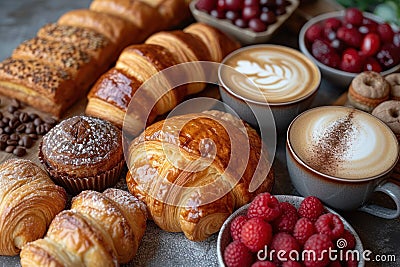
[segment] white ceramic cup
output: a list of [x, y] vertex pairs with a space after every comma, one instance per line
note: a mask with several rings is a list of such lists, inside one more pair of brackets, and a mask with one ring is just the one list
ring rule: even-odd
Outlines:
[[244, 47], [233, 52], [224, 59], [218, 71], [219, 88], [222, 100], [240, 115], [241, 118], [256, 127], [258, 127], [257, 115], [265, 113], [270, 109], [273, 115], [278, 133], [285, 133], [288, 125], [294, 117], [309, 107], [319, 87], [321, 79], [320, 71], [313, 61], [309, 59], [300, 52], [294, 49], [283, 46], [267, 44]]
[[[292, 184], [301, 195], [306, 196], [312, 195], [318, 197], [327, 205], [342, 210], [353, 210], [358, 209], [383, 218], [392, 219], [400, 216], [400, 187], [387, 181], [399, 158], [399, 149], [397, 139], [391, 130], [380, 120], [365, 112], [342, 106], [326, 106], [312, 109], [304, 112], [295, 118], [290, 125], [287, 132], [286, 153], [287, 165]], [[393, 200], [397, 208], [393, 210], [380, 206], [367, 203], [373, 192], [383, 192]]]

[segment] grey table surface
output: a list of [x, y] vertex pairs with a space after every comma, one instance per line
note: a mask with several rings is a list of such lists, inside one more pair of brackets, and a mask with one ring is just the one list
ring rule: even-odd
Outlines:
[[[62, 1], [46, 0], [0, 0], [0, 61], [11, 55], [13, 49], [24, 40], [34, 37], [40, 27], [47, 23], [56, 21], [62, 14], [72, 9], [85, 8], [89, 6], [90, 0], [66, 0]], [[136, 266], [217, 266], [216, 246], [217, 234], [214, 235], [204, 242], [190, 242], [180, 233], [168, 233], [161, 230], [150, 221], [147, 230], [137, 255], [131, 265]], [[358, 211], [351, 212], [340, 212], [359, 234], [365, 249], [371, 250], [374, 255], [395, 255], [397, 262], [368, 262], [365, 266], [400, 266], [400, 219], [390, 220], [381, 219]], [[276, 182], [273, 190], [274, 194], [297, 194], [290, 182], [286, 167], [284, 147], [284, 142], [282, 138], [278, 143], [274, 166], [276, 173]], [[337, 88], [323, 79], [319, 92], [312, 106], [328, 105], [332, 103], [344, 92], [346, 88]], [[269, 42], [297, 48], [296, 35], [283, 27]], [[5, 266], [19, 266], [19, 257], [0, 257], [0, 265]]]

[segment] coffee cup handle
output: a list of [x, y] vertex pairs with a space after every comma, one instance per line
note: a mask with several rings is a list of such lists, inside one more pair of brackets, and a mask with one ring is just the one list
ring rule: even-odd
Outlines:
[[380, 192], [384, 193], [390, 197], [395, 203], [396, 205], [396, 209], [389, 209], [378, 205], [370, 204], [365, 205], [360, 208], [359, 209], [359, 210], [382, 218], [389, 219], [394, 219], [400, 216], [400, 187], [395, 184], [390, 182], [385, 183], [377, 186], [374, 191], [376, 192]]

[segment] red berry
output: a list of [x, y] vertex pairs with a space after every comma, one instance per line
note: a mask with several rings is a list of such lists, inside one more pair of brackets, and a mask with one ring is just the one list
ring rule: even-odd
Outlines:
[[209, 13], [210, 12], [217, 7], [217, 2], [213, 0], [199, 0], [198, 2], [197, 0], [196, 7], [197, 9], [205, 11]]
[[349, 250], [355, 249], [356, 242], [355, 238], [351, 232], [349, 230], [345, 229], [341, 237], [342, 238], [346, 240], [346, 246], [342, 248], [344, 249]]
[[312, 44], [312, 48], [311, 48], [313, 56], [319, 61], [324, 64], [331, 67], [336, 68], [339, 66], [340, 62], [340, 58], [339, 56], [331, 46], [326, 42], [318, 39]]
[[304, 245], [304, 244], [310, 236], [311, 236], [316, 233], [316, 231], [313, 223], [307, 218], [300, 218], [296, 223], [296, 224], [293, 231], [293, 235], [300, 245]]
[[372, 56], [376, 54], [380, 47], [380, 38], [378, 34], [374, 33], [368, 33], [368, 34], [364, 36], [362, 43], [361, 48], [362, 53], [367, 56]]
[[381, 23], [383, 24], [379, 24], [377, 28], [377, 31], [381, 38], [382, 42], [388, 43], [392, 43], [393, 42], [394, 32], [390, 24], [386, 23]]
[[356, 267], [358, 266], [358, 262], [354, 254], [350, 253], [343, 266], [348, 267]]
[[327, 235], [323, 234], [315, 234], [309, 238], [304, 245], [304, 250], [311, 251], [315, 251], [315, 258], [312, 252], [305, 255], [307, 256], [303, 260], [306, 267], [324, 267], [330, 262], [328, 250], [333, 248], [333, 243]]
[[291, 204], [287, 202], [282, 202], [278, 205], [280, 206], [281, 214], [273, 223], [274, 229], [277, 232], [283, 232], [292, 233], [299, 216], [298, 217], [297, 209]]
[[275, 263], [268, 261], [258, 261], [254, 263], [251, 267], [277, 267]]
[[217, 9], [215, 9], [211, 11], [210, 14], [213, 17], [220, 19], [224, 19], [225, 17], [225, 12], [221, 10]]
[[267, 221], [272, 221], [279, 217], [281, 213], [279, 206], [279, 201], [273, 196], [270, 193], [266, 192], [268, 193], [263, 193], [256, 196], [249, 206], [247, 214], [248, 218], [259, 217], [266, 220]]
[[251, 18], [249, 22], [249, 28], [251, 29], [255, 32], [262, 32], [267, 30], [267, 26], [258, 18]]
[[229, 10], [227, 12], [226, 10], [225, 17], [227, 19], [233, 21], [240, 17], [239, 13], [237, 11], [233, 11]]
[[217, 3], [217, 9], [221, 11], [223, 11], [227, 10], [226, 1], [227, 0], [218, 0]]
[[254, 260], [254, 257], [250, 250], [243, 244], [239, 241], [233, 241], [233, 242], [229, 244], [226, 248], [224, 252], [224, 259], [226, 266], [230, 267], [234, 267], [251, 266]]
[[289, 234], [281, 232], [282, 233], [277, 233], [273, 238], [271, 244], [271, 249], [274, 250], [279, 253], [274, 254], [274, 260], [276, 260], [280, 262], [284, 262], [288, 260], [297, 260], [292, 257], [296, 257], [297, 254], [292, 251], [296, 251], [298, 252], [300, 251], [300, 247], [295, 238]]
[[341, 261], [335, 260], [337, 261], [333, 261], [327, 266], [330, 267], [342, 267], [341, 263], [339, 262]]
[[256, 217], [250, 219], [243, 224], [240, 238], [241, 242], [249, 248], [253, 252], [257, 252], [263, 249], [270, 244], [272, 237], [272, 228], [270, 224], [266, 222], [261, 218]]
[[248, 26], [248, 25], [247, 21], [241, 18], [239, 18], [235, 20], [234, 23], [237, 26], [241, 28], [247, 28]]
[[344, 52], [342, 56], [340, 67], [341, 70], [353, 73], [360, 73], [363, 67], [363, 63], [362, 58], [354, 48], [349, 48], [344, 51]]
[[258, 7], [259, 5], [259, 1], [257, 0], [244, 0], [244, 6], [256, 6]]
[[337, 37], [338, 39], [343, 41], [344, 42], [349, 46], [356, 47], [354, 48], [359, 48], [361, 45], [363, 39], [363, 35], [355, 28], [340, 27], [337, 31]]
[[252, 6], [247, 6], [243, 8], [242, 13], [242, 18], [245, 20], [251, 20], [251, 19], [259, 17], [260, 13], [260, 9], [258, 7]]
[[368, 57], [365, 59], [364, 66], [364, 71], [373, 71], [378, 72], [378, 73], [382, 71], [382, 68], [378, 61], [374, 58], [372, 57]]
[[355, 8], [347, 8], [345, 12], [345, 20], [346, 22], [356, 26], [360, 26], [363, 22], [364, 17], [362, 13], [359, 9]]
[[378, 52], [376, 56], [376, 57], [382, 66], [386, 69], [390, 68], [400, 63], [400, 48], [395, 46], [392, 44], [384, 44]]
[[324, 28], [328, 28], [333, 30], [337, 30], [341, 25], [342, 27], [342, 21], [337, 18], [329, 18], [324, 21]]
[[321, 214], [323, 214], [325, 210], [323, 205], [320, 200], [317, 197], [313, 196], [308, 196], [302, 201], [298, 210], [299, 215], [302, 217], [308, 218], [311, 222], [315, 222]]
[[340, 217], [335, 214], [331, 213], [329, 213], [321, 215], [315, 223], [315, 227], [317, 232], [321, 234], [325, 234], [331, 238], [331, 240], [334, 240], [340, 237], [343, 233], [344, 229], [344, 225]]
[[248, 220], [246, 216], [242, 215], [238, 216], [232, 221], [232, 222], [230, 226], [230, 232], [233, 240], [240, 240], [240, 236], [242, 228], [242, 227], [247, 220]]
[[307, 30], [305, 34], [306, 39], [310, 42], [314, 42], [315, 40], [320, 38], [322, 35], [322, 28], [319, 24], [315, 24], [311, 26], [307, 29]]
[[243, 1], [239, 0], [225, 0], [225, 8], [229, 10], [236, 11], [240, 11], [238, 10], [242, 9], [243, 5]]
[[274, 12], [270, 11], [265, 11], [267, 12], [262, 12], [260, 15], [260, 20], [267, 24], [268, 25], [275, 23], [277, 21], [276, 14], [275, 16]]
[[367, 32], [366, 33], [372, 32], [377, 33], [377, 31], [378, 23], [375, 21], [371, 19], [365, 18], [364, 17], [363, 24], [360, 28], [362, 27], [366, 27], [367, 28]]

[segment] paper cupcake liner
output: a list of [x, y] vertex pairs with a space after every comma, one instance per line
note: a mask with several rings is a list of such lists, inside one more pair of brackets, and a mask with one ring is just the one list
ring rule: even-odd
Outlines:
[[118, 181], [120, 177], [125, 165], [125, 161], [123, 159], [115, 166], [111, 169], [105, 172], [99, 174], [95, 176], [87, 177], [80, 177], [70, 176], [64, 173], [60, 173], [50, 167], [45, 161], [42, 153], [39, 148], [39, 159], [45, 167], [51, 178], [55, 183], [65, 188], [67, 192], [73, 195], [76, 195], [82, 191], [87, 190], [103, 191], [107, 188], [114, 186]]

